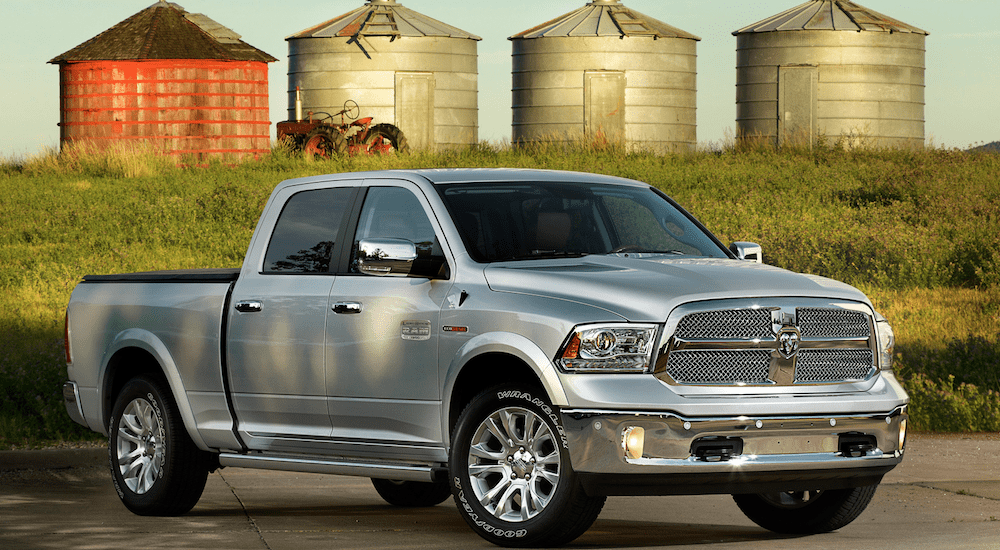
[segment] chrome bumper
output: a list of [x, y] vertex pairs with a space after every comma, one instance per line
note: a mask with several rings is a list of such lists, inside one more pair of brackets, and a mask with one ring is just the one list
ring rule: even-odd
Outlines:
[[[666, 413], [605, 411], [567, 409], [561, 412], [573, 466], [590, 494], [685, 494], [744, 493], [853, 487], [878, 483], [883, 475], [902, 461], [905, 443], [906, 406], [884, 414], [774, 417], [686, 418]], [[630, 457], [624, 442], [626, 434], [639, 427], [645, 433], [640, 455], [633, 449]]]

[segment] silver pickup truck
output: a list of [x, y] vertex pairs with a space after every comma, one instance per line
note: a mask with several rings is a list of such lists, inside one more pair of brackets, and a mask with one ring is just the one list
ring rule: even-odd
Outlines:
[[67, 313], [67, 409], [74, 420], [108, 436], [113, 483], [126, 508], [140, 515], [184, 514], [198, 502], [210, 471], [223, 466], [369, 476], [381, 497], [397, 506], [433, 506], [453, 495], [458, 511], [477, 534], [501, 546], [563, 545], [589, 529], [609, 495], [731, 494], [744, 513], [761, 527], [783, 533], [818, 533], [841, 528], [862, 514], [881, 480], [904, 456], [908, 398], [892, 373], [893, 332], [862, 293], [846, 284], [764, 265], [760, 246], [739, 242], [727, 247], [660, 190], [640, 182], [591, 174], [528, 170], [419, 170], [339, 174], [284, 181], [270, 195], [240, 270], [195, 270], [88, 276], [74, 289]]

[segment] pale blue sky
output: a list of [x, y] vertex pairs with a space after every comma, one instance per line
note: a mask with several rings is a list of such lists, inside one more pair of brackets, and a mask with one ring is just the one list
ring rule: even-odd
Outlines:
[[[925, 137], [936, 146], [960, 147], [1000, 140], [1000, 0], [860, 0], [864, 6], [927, 31]], [[0, 98], [0, 158], [20, 158], [58, 147], [59, 130], [58, 68], [46, 62], [153, 4], [155, 0], [0, 0], [0, 17], [5, 23], [0, 45]], [[722, 142], [735, 128], [735, 39], [731, 32], [795, 6], [805, 0], [623, 0], [623, 5], [703, 38], [698, 44], [698, 142], [703, 145]], [[511, 46], [507, 37], [585, 5], [587, 0], [399, 0], [400, 4], [484, 38], [479, 44], [479, 139], [495, 141], [509, 139], [511, 130]], [[270, 109], [272, 125], [287, 118], [287, 44], [284, 37], [364, 5], [364, 0], [175, 0], [190, 13], [202, 13], [242, 35], [243, 40], [280, 60], [269, 65]]]

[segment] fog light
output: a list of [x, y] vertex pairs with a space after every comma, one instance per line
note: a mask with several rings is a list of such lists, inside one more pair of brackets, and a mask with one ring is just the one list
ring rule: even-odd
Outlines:
[[907, 423], [907, 419], [901, 419], [900, 421], [898, 441], [898, 450], [902, 451], [904, 448], [906, 435]]
[[630, 459], [637, 459], [642, 457], [644, 445], [644, 428], [640, 427], [627, 427], [623, 433], [622, 446], [625, 452], [626, 457]]

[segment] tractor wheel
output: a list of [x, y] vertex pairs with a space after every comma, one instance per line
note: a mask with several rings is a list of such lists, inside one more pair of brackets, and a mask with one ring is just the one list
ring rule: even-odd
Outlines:
[[346, 151], [347, 145], [345, 139], [335, 128], [327, 126], [320, 126], [311, 131], [306, 137], [302, 147], [304, 154], [307, 158], [319, 158], [328, 159], [335, 155], [341, 155]]
[[381, 154], [397, 152], [400, 153], [407, 153], [409, 149], [406, 138], [401, 130], [392, 124], [382, 123], [374, 126], [370, 128], [364, 144], [364, 150], [370, 154]]

